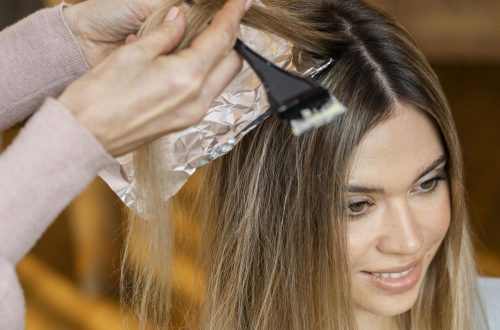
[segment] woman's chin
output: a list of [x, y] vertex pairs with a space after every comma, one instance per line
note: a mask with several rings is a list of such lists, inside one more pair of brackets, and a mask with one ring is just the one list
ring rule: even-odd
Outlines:
[[[405, 283], [398, 285], [400, 283], [383, 283], [380, 286], [380, 282], [385, 280], [369, 278], [374, 275], [365, 274], [361, 274], [361, 279], [357, 280], [363, 283], [362, 287], [365, 288], [356, 294], [357, 296], [355, 300], [358, 308], [375, 315], [390, 317], [404, 313], [411, 309], [414, 305], [416, 303], [422, 282], [421, 273], [418, 277], [418, 280], [413, 283]], [[392, 288], [390, 290], [384, 290], [384, 284]]]
[[399, 315], [404, 313], [411, 309], [415, 303], [417, 299], [397, 299], [391, 298], [393, 299], [387, 299], [387, 301], [380, 301], [379, 305], [367, 307], [363, 307], [363, 309], [372, 314], [385, 317], [391, 317]]

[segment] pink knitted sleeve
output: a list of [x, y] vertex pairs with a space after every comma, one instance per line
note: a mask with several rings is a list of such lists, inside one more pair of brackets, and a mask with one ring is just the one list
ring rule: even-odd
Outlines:
[[84, 127], [59, 103], [53, 99], [48, 99], [43, 105], [28, 121], [15, 140], [0, 156], [0, 329], [24, 329], [24, 305], [22, 293], [14, 271], [15, 264], [29, 251], [53, 220], [65, 207], [74, 198], [88, 185], [101, 169], [114, 163], [114, 159], [104, 150], [98, 140]]
[[41, 10], [0, 32], [0, 132], [31, 115], [48, 96], [57, 96], [70, 83], [88, 71], [88, 67], [74, 37], [67, 26], [62, 15], [63, 4], [56, 7]]
[[[99, 141], [84, 127], [56, 100], [49, 98], [29, 120], [14, 141], [0, 156], [0, 329], [24, 329], [24, 303], [22, 291], [15, 273], [15, 264], [29, 251], [53, 220], [73, 198], [77, 196], [104, 167], [114, 163], [114, 159], [105, 151]], [[0, 33], [0, 131], [25, 118], [35, 111], [47, 96], [56, 95], [68, 84], [88, 70], [85, 61], [61, 15], [61, 7], [38, 11], [15, 25]]]
[[0, 255], [13, 264], [17, 263], [31, 247], [64, 207], [86, 187], [102, 168], [114, 163], [114, 159], [105, 151], [99, 141], [83, 126], [59, 103], [53, 99], [48, 99], [43, 105], [28, 121], [14, 141], [0, 156]]

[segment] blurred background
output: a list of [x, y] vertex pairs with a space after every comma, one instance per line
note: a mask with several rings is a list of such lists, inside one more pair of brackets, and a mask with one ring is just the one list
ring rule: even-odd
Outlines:
[[[500, 277], [500, 184], [500, 114], [497, 110], [500, 105], [500, 0], [371, 0], [391, 13], [415, 36], [440, 78], [452, 109], [464, 151], [468, 200], [480, 270], [483, 275]], [[114, 194], [100, 179], [96, 179], [59, 217], [33, 249], [18, 266], [17, 271], [23, 285], [27, 302], [27, 330], [70, 329], [136, 329], [136, 325], [126, 310], [121, 310], [118, 301], [118, 291], [123, 209], [121, 203]], [[186, 251], [178, 251], [174, 260], [176, 283], [174, 295], [196, 303], [198, 294], [191, 285], [194, 264]], [[49, 0], [0, 1], [0, 30], [42, 7], [55, 5], [59, 2]], [[175, 228], [191, 238], [192, 245], [196, 245], [196, 228], [183, 228], [181, 222]], [[4, 147], [10, 143], [19, 130], [18, 126], [4, 133]]]

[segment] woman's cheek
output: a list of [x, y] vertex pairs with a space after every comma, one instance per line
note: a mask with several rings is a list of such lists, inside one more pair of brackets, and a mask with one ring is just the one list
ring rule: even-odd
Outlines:
[[377, 223], [374, 219], [362, 218], [364, 219], [353, 220], [349, 220], [348, 227], [348, 241], [351, 260], [351, 267], [353, 271], [365, 269], [367, 260], [364, 260], [371, 256], [372, 249], [376, 246]]
[[427, 200], [419, 206], [419, 214], [418, 218], [420, 223], [420, 227], [423, 229], [425, 240], [429, 245], [439, 245], [446, 235], [450, 224], [451, 214], [450, 202], [448, 184], [443, 182], [432, 197]]

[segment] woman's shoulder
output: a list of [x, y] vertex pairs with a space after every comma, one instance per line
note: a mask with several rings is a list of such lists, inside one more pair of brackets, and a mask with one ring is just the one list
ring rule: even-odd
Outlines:
[[490, 329], [500, 329], [500, 278], [486, 277], [478, 277], [478, 285], [484, 308], [488, 321]]

